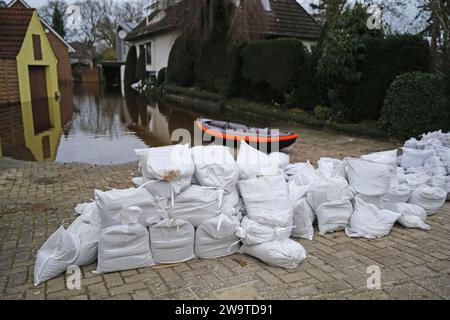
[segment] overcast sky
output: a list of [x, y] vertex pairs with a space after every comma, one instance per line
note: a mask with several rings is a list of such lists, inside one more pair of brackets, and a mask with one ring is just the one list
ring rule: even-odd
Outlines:
[[[417, 2], [420, 0], [408, 0], [407, 3], [408, 3], [406, 8], [400, 10], [403, 16], [399, 17], [395, 17], [386, 12], [384, 15], [384, 19], [391, 25], [395, 31], [404, 32], [408, 31], [414, 33], [419, 32], [423, 26], [423, 21], [418, 21], [414, 19], [417, 13]], [[298, 2], [308, 11], [311, 11], [310, 4], [312, 2], [318, 2], [318, 0], [295, 0]], [[41, 6], [47, 2], [47, 0], [24, 0], [32, 6], [37, 8]], [[76, 0], [65, 0], [68, 2], [73, 2]], [[124, 0], [114, 0], [117, 1], [126, 1]], [[376, 0], [373, 2], [380, 1], [382, 0]], [[352, 0], [357, 1], [359, 0]]]

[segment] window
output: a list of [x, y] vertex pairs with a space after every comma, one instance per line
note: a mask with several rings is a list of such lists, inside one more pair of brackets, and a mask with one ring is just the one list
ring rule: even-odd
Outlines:
[[146, 65], [152, 65], [152, 43], [150, 42], [145, 45], [146, 53]]
[[33, 47], [34, 55], [34, 59], [37, 60], [42, 60], [42, 55], [41, 42], [40, 35], [33, 34], [32, 37]]

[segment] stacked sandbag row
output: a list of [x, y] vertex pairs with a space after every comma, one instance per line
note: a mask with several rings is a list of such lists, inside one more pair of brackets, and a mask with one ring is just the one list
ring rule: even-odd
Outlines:
[[300, 244], [290, 239], [293, 227], [293, 209], [289, 199], [289, 192], [283, 169], [289, 162], [286, 155], [275, 153], [267, 155], [250, 146], [242, 140], [237, 161], [239, 169], [239, 189], [245, 205], [246, 213], [237, 234], [243, 243], [240, 252], [257, 258], [270, 265], [286, 268], [296, 268], [306, 257], [306, 251]]

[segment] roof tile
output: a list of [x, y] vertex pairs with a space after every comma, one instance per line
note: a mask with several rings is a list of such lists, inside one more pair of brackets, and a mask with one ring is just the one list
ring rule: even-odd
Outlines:
[[28, 29], [29, 24], [34, 11], [34, 9], [0, 8], [0, 58], [15, 58], [21, 49], [24, 38]]

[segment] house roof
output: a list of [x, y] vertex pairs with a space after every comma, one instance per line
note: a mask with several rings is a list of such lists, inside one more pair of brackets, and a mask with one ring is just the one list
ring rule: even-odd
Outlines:
[[121, 22], [118, 22], [117, 30], [120, 29], [122, 29], [126, 31], [127, 32], [129, 32], [136, 28], [138, 25], [138, 23], [129, 21], [125, 21]]
[[[46, 21], [39, 17], [42, 24], [60, 40], [64, 45], [68, 47], [69, 52], [75, 52], [74, 48], [71, 47], [69, 43], [56, 32]], [[28, 9], [32, 9], [32, 7], [27, 3], [23, 0], [12, 0], [8, 5], [8, 7], [11, 7], [16, 4], [19, 3], [25, 8]]]
[[20, 51], [32, 17], [34, 9], [0, 8], [0, 58], [15, 58]]
[[84, 60], [88, 60], [92, 59], [92, 53], [84, 43], [77, 41], [69, 44], [74, 48], [74, 52], [70, 54], [70, 57], [74, 59]]
[[[302, 6], [294, 0], [269, 0], [271, 10], [265, 12], [266, 16], [266, 24], [267, 28], [266, 33], [269, 36], [273, 36], [294, 37], [298, 38], [316, 40], [320, 38], [321, 29], [319, 25], [312, 16], [310, 16]], [[133, 30], [128, 35], [125, 40], [130, 41], [137, 40], [157, 34], [170, 31], [176, 28], [181, 19], [184, 10], [183, 6], [183, 2], [170, 7], [165, 10], [165, 15], [162, 19], [158, 19], [158, 15], [161, 15], [162, 10], [156, 9]], [[158, 22], [147, 24], [147, 21], [152, 21], [154, 19]]]

